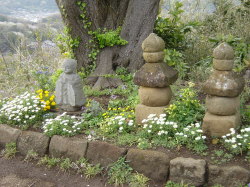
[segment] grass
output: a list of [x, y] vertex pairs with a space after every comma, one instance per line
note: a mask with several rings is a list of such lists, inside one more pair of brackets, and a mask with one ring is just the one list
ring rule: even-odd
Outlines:
[[5, 146], [5, 150], [4, 148], [3, 153], [4, 158], [9, 159], [13, 158], [13, 156], [14, 158], [17, 152], [17, 150], [16, 143], [12, 142], [11, 143], [7, 143]]

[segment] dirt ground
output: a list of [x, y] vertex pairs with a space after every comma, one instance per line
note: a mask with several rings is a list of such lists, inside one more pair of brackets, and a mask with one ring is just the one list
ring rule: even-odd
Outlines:
[[16, 158], [10, 159], [0, 158], [0, 187], [103, 187], [108, 186], [106, 187], [111, 187], [111, 185], [105, 185], [106, 178], [100, 177], [96, 177], [90, 180], [86, 180], [83, 176], [73, 173], [66, 173], [54, 168], [55, 169], [48, 169], [42, 166], [38, 166], [34, 163], [28, 162], [24, 162], [20, 156]]

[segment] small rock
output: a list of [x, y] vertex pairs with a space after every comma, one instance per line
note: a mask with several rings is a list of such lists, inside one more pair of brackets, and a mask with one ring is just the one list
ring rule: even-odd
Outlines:
[[64, 157], [69, 158], [75, 161], [85, 156], [85, 155], [87, 148], [88, 143], [87, 140], [82, 139], [73, 137], [71, 138], [64, 137], [55, 135], [51, 139], [49, 150], [49, 154], [53, 156], [54, 157]]
[[243, 91], [244, 87], [244, 81], [243, 77], [238, 76], [236, 73], [228, 71], [220, 71], [214, 70], [213, 74], [210, 77], [203, 85], [203, 91], [208, 94], [210, 95], [226, 97], [236, 97]]
[[176, 81], [178, 77], [178, 72], [171, 67], [163, 63], [145, 63], [141, 68], [141, 69], [136, 72], [134, 78], [134, 83], [137, 85], [141, 86], [154, 88], [158, 87], [163, 88], [161, 87], [166, 87], [170, 85]]
[[235, 97], [231, 98], [227, 97], [209, 96], [207, 96], [206, 99], [206, 107], [209, 113], [218, 115], [227, 116], [234, 115], [239, 110], [240, 104], [240, 99], [239, 97]]
[[165, 48], [165, 43], [163, 39], [155, 34], [156, 33], [152, 33], [143, 41], [142, 46], [142, 50], [145, 52], [159, 52], [164, 50]]
[[154, 52], [148, 53], [150, 52], [144, 52], [143, 55], [144, 60], [148, 63], [159, 63], [163, 62], [165, 54], [164, 52]]
[[112, 163], [117, 161], [120, 157], [125, 156], [125, 155], [127, 152], [127, 150], [123, 148], [118, 147], [114, 145], [99, 141], [92, 141], [94, 142], [89, 142], [88, 149], [87, 148], [86, 158], [93, 164], [100, 164], [104, 167], [106, 167], [110, 165]]
[[166, 154], [156, 151], [143, 150], [133, 149], [129, 149], [127, 156], [128, 163], [132, 168], [138, 172], [143, 174], [148, 177], [159, 182], [164, 182], [168, 179], [167, 178], [169, 171], [169, 163], [170, 159], [169, 158]]
[[216, 136], [220, 137], [229, 133], [230, 133], [230, 128], [235, 128], [239, 126], [241, 123], [240, 114], [238, 111], [236, 114], [229, 116], [221, 116], [210, 114], [208, 111], [204, 116], [202, 128], [204, 133], [209, 135], [212, 136]]
[[156, 88], [142, 87], [142, 85], [139, 89], [139, 96], [141, 104], [148, 106], [155, 107], [165, 106], [169, 104], [170, 101], [172, 96], [172, 92], [170, 87], [160, 88]]
[[242, 185], [243, 186], [248, 184], [250, 180], [250, 172], [247, 170], [239, 166], [217, 167], [219, 166], [211, 165], [209, 167], [208, 185], [211, 186], [218, 184], [228, 187], [238, 187]]
[[233, 49], [229, 44], [225, 43], [221, 43], [220, 45], [215, 48], [213, 52], [213, 56], [215, 59], [224, 60], [232, 60], [234, 57], [234, 51]]
[[142, 104], [138, 104], [135, 109], [136, 122], [137, 124], [141, 124], [143, 119], [147, 119], [150, 114], [155, 114], [159, 117], [160, 114], [164, 114], [165, 108], [168, 106], [156, 107], [150, 107]]
[[4, 145], [8, 143], [14, 142], [16, 143], [18, 138], [22, 131], [18, 129], [13, 128], [7, 125], [0, 124], [0, 145], [6, 146]]
[[187, 158], [179, 157], [170, 161], [170, 175], [169, 179], [174, 182], [178, 183], [182, 183], [196, 186], [200, 186], [205, 184], [206, 163], [206, 161], [204, 160], [198, 159], [200, 160], [196, 160], [192, 158]]
[[234, 61], [232, 60], [222, 60], [214, 59], [213, 62], [213, 68], [220, 71], [230, 71], [232, 70], [234, 65]]
[[17, 143], [17, 149], [22, 155], [26, 155], [27, 154], [29, 150], [32, 150], [39, 154], [37, 155], [44, 156], [47, 151], [49, 144], [49, 140], [51, 139], [47, 136], [41, 133], [30, 131], [23, 131], [19, 137]]

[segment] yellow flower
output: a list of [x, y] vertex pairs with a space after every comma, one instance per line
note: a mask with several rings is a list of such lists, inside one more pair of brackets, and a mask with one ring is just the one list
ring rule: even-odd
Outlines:
[[39, 93], [39, 98], [42, 99], [43, 98], [43, 94], [41, 93]]
[[46, 105], [50, 105], [50, 101], [48, 99], [46, 102]]
[[49, 110], [51, 107], [49, 106], [44, 107]]
[[52, 101], [53, 101], [55, 97], [56, 96], [52, 95], [49, 100]]
[[40, 89], [36, 91], [36, 93], [40, 93], [44, 91], [41, 89]]
[[45, 94], [49, 94], [49, 91], [44, 91]]
[[55, 106], [56, 104], [57, 103], [53, 101], [51, 104], [51, 106]]

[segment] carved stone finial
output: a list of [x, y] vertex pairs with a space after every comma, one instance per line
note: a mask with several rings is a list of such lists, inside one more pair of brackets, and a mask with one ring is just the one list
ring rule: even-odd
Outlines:
[[163, 39], [155, 34], [156, 33], [152, 33], [143, 41], [142, 46], [142, 48], [143, 52], [160, 52], [164, 50], [165, 48], [165, 43]]

